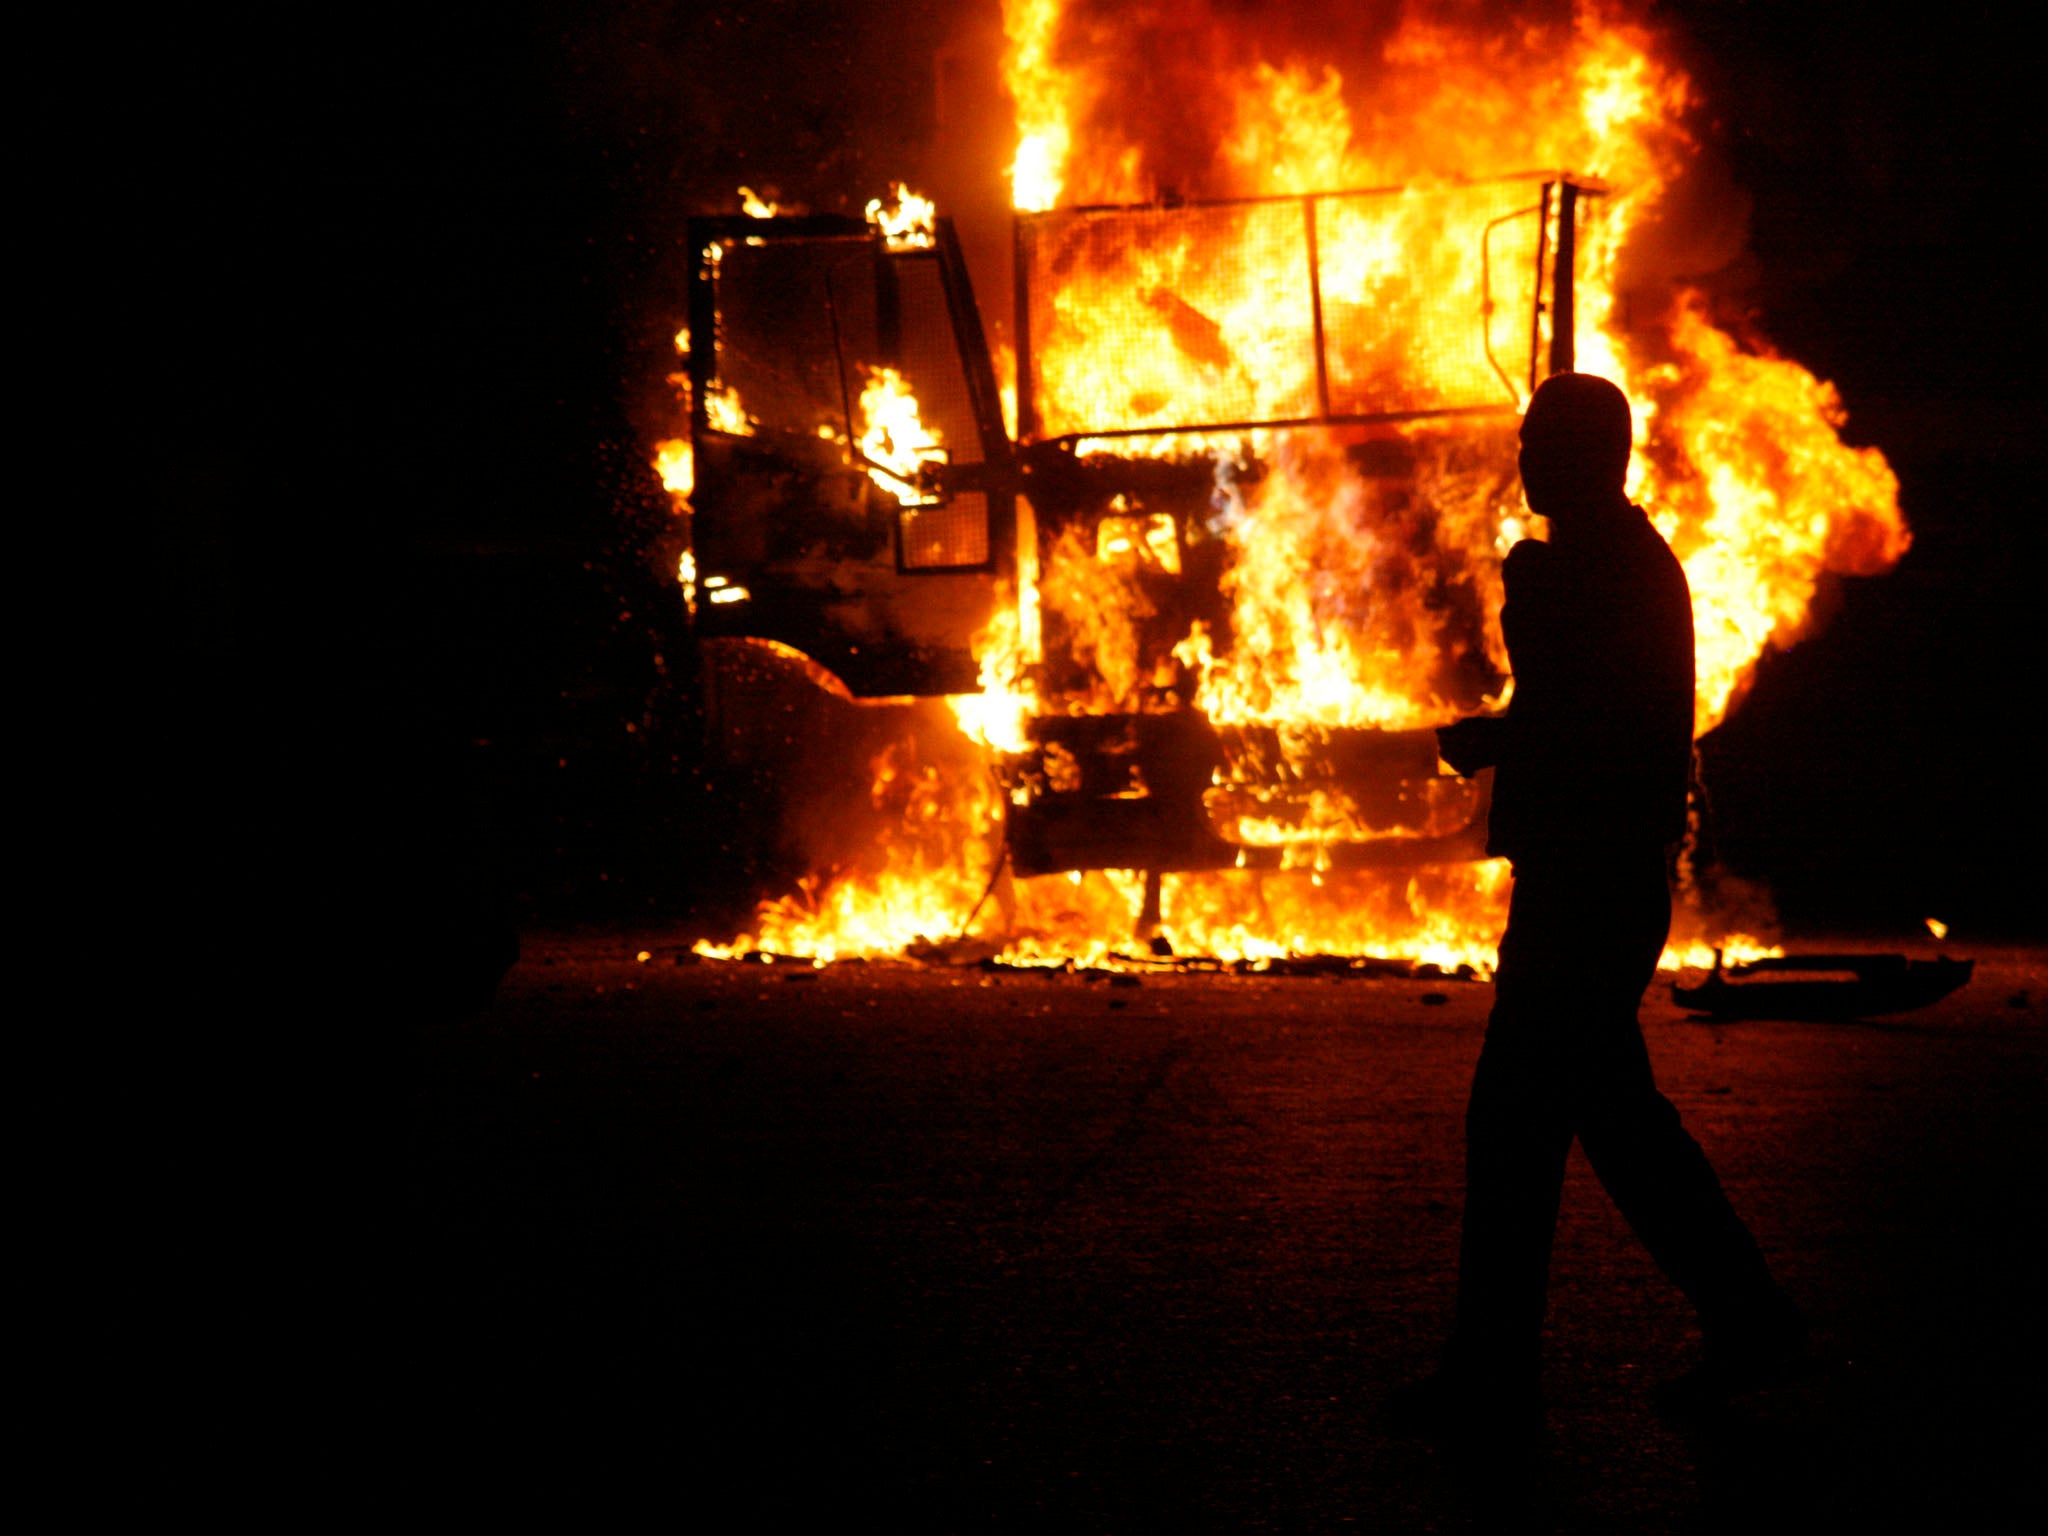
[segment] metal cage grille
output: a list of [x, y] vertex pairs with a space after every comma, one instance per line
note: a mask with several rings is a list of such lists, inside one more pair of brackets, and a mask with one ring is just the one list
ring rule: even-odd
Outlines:
[[1027, 395], [1036, 433], [1048, 437], [1419, 414], [1516, 406], [1544, 343], [1545, 183], [1519, 179], [1457, 186], [1153, 208], [1059, 210], [1020, 217], [1018, 236]]
[[931, 429], [953, 464], [982, 462], [983, 453], [966, 374], [954, 337], [940, 266], [935, 254], [917, 253], [889, 258], [897, 280], [900, 309], [900, 347], [897, 365], [920, 403], [922, 422]]
[[1443, 189], [1317, 198], [1315, 204], [1330, 414], [1344, 416], [1451, 410], [1516, 402], [1517, 382], [1528, 380], [1538, 277], [1540, 189], [1525, 183], [1498, 183]]
[[1299, 203], [1287, 202], [1137, 210], [1065, 210], [1023, 220], [1033, 397], [1044, 434], [1053, 436], [1096, 429], [1167, 428], [1189, 422], [1276, 419], [1313, 414], [1316, 406], [1316, 348], [1306, 226]]
[[906, 570], [917, 571], [984, 566], [991, 555], [989, 518], [985, 495], [980, 492], [961, 492], [942, 505], [905, 508], [898, 518], [901, 566]]

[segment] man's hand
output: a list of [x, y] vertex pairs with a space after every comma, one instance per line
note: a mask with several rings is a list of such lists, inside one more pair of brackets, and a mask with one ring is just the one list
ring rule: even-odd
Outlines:
[[1473, 716], [1439, 729], [1436, 733], [1440, 756], [1460, 777], [1471, 777], [1484, 769], [1498, 765], [1505, 747], [1506, 719], [1499, 717]]

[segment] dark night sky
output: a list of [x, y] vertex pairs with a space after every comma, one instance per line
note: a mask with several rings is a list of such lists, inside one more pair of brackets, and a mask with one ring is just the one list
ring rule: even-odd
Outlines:
[[[150, 276], [187, 371], [158, 407], [160, 558], [175, 575], [161, 633], [189, 664], [174, 715], [195, 781], [240, 783], [310, 842], [349, 843], [349, 828], [439, 824], [459, 804], [533, 913], [689, 908], [696, 847], [671, 826], [687, 796], [620, 727], [642, 715], [674, 597], [643, 557], [664, 507], [641, 469], [684, 274], [680, 221], [744, 181], [814, 198], [876, 190], [893, 175], [935, 188], [978, 242], [999, 241], [1000, 160], [973, 151], [992, 104], [965, 63], [941, 126], [932, 55], [992, 25], [993, 4], [533, 3], [334, 13], [325, 30], [181, 32], [139, 155], [169, 236]], [[2041, 492], [2048, 455], [2035, 276], [2020, 244], [2040, 183], [2035, 113], [2009, 25], [1991, 6], [1889, 14], [1841, 0], [1795, 6], [1697, 1], [1655, 9], [1682, 33], [1731, 174], [1752, 196], [1750, 254], [1714, 281], [1789, 353], [1841, 387], [1855, 440], [1883, 445], [1902, 475], [1917, 547], [1893, 576], [1837, 584], [1825, 633], [1765, 666], [1750, 704], [1707, 747], [1723, 854], [1734, 869], [1772, 880], [1789, 919], [1902, 929], [1931, 912], [1967, 931], [2041, 931], [2039, 772], [2021, 756], [2038, 687]], [[312, 759], [353, 786], [332, 817], [310, 813], [297, 786]], [[411, 857], [387, 836], [374, 857]]]

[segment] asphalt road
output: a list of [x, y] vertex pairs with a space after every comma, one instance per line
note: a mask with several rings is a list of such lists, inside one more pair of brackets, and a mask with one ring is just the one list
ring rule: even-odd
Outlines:
[[1550, 1442], [1531, 1471], [1509, 1480], [1384, 1434], [1384, 1395], [1429, 1367], [1448, 1318], [1459, 1208], [1462, 1102], [1492, 992], [1475, 982], [1186, 976], [1118, 977], [686, 962], [652, 936], [533, 937], [490, 1011], [422, 1039], [410, 1184], [419, 1230], [406, 1270], [407, 1364], [392, 1396], [414, 1406], [444, 1471], [482, 1444], [537, 1446], [572, 1470], [583, 1446], [631, 1444], [682, 1529], [825, 1529], [860, 1521], [898, 1530], [1221, 1531], [2034, 1529], [2040, 1506], [2048, 954], [1980, 951], [1976, 981], [1935, 1007], [1886, 1021], [1834, 1024], [1692, 1022], [1657, 987], [1643, 1015], [1659, 1077], [1818, 1331], [1822, 1370], [1744, 1401], [1724, 1423], [1675, 1427], [1654, 1413], [1648, 1391], [1697, 1348], [1686, 1307], [1634, 1243], [1575, 1150], [1554, 1266], [1547, 1360]]

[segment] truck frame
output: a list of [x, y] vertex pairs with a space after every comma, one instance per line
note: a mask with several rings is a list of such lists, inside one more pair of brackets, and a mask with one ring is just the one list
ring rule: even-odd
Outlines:
[[[699, 636], [790, 648], [809, 660], [822, 684], [860, 701], [959, 694], [978, 688], [973, 638], [1069, 529], [1106, 543], [1151, 539], [1163, 553], [1146, 567], [1148, 651], [1160, 651], [1197, 619], [1228, 644], [1224, 541], [1210, 534], [1219, 471], [1213, 455], [1142, 452], [1149, 441], [1347, 429], [1361, 473], [1401, 476], [1408, 433], [1513, 416], [1544, 376], [1573, 367], [1580, 232], [1602, 188], [1558, 172], [1481, 183], [1019, 214], [1013, 227], [1017, 435], [1009, 432], [988, 342], [953, 222], [938, 217], [926, 241], [907, 243], [849, 216], [713, 217], [690, 221], [693, 617]], [[1270, 726], [1217, 725], [1165, 685], [1132, 710], [1047, 713], [1029, 722], [1027, 751], [1001, 754], [1008, 862], [1019, 876], [1106, 867], [1160, 871], [1287, 867], [1290, 847], [1231, 838], [1223, 808], [1248, 796], [1270, 809], [1332, 787], [1363, 809], [1372, 833], [1319, 846], [1319, 867], [1400, 866], [1480, 857], [1488, 787], [1440, 774], [1432, 730], [1323, 729], [1307, 758]], [[887, 471], [863, 447], [862, 393], [891, 372], [907, 384], [941, 447]], [[1236, 355], [1212, 312], [1182, 294], [1272, 294], [1284, 366], [1263, 369]], [[1075, 271], [1142, 260], [1166, 275], [1117, 312], [1088, 310]], [[1433, 270], [1372, 274], [1354, 256], [1372, 237], [1420, 226], [1439, 232]], [[1193, 420], [1143, 382], [1156, 364], [1193, 361], [1212, 386]], [[1061, 697], [1077, 684], [1057, 636], [1046, 634], [1037, 671], [1042, 696]], [[1106, 377], [1130, 386], [1111, 404], [1076, 397], [1067, 380]], [[1406, 364], [1419, 347], [1433, 348], [1427, 385]]]

